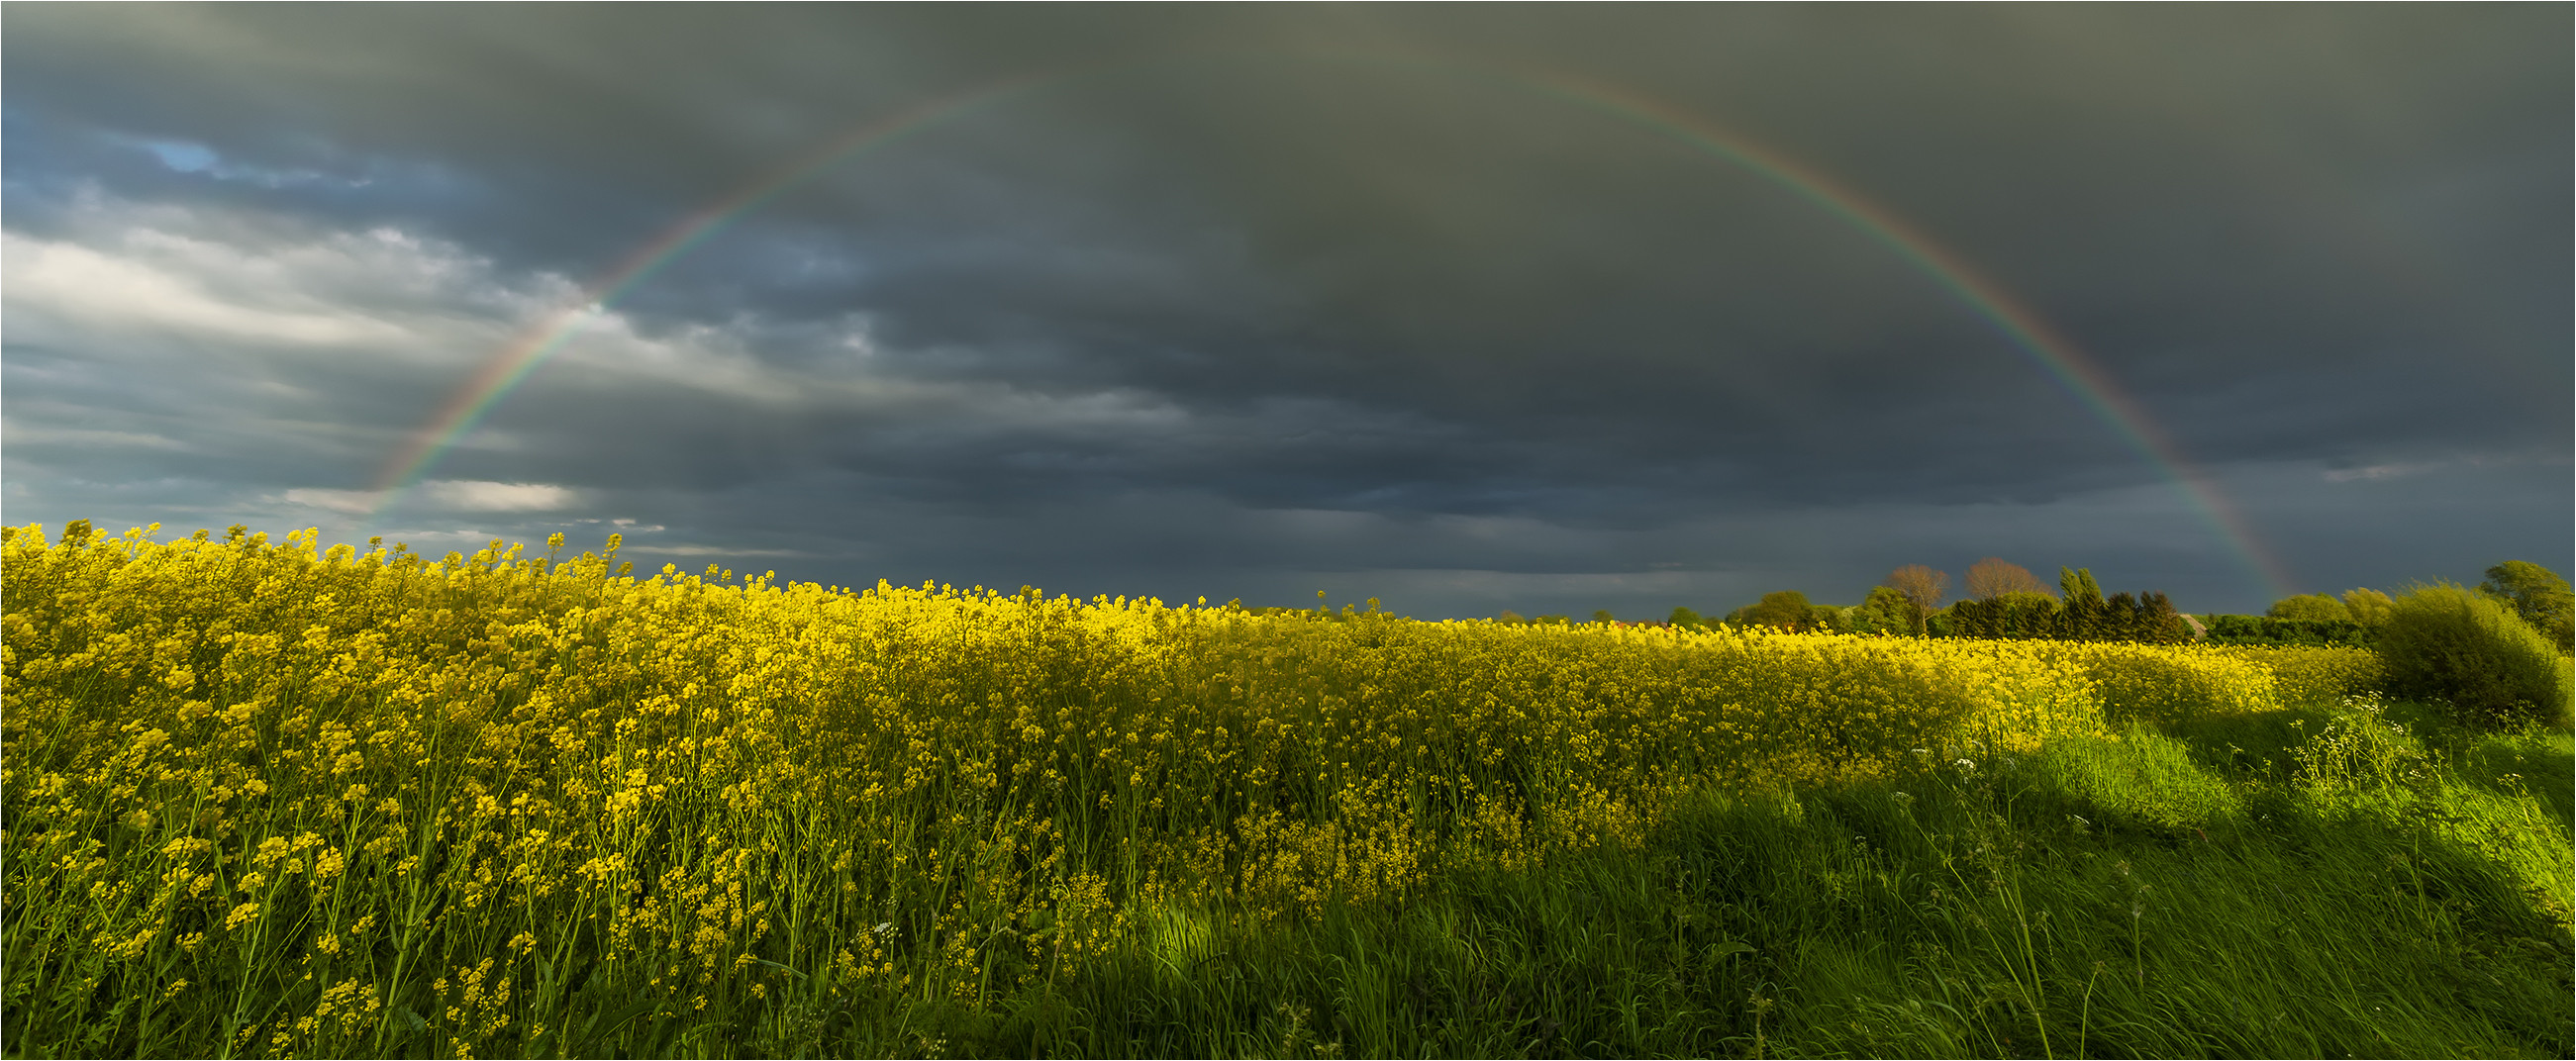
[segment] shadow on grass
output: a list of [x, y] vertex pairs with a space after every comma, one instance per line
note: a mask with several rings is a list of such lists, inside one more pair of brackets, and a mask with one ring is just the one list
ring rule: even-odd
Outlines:
[[[1389, 904], [1333, 907], [1314, 920], [1258, 922], [1219, 910], [1145, 911], [1134, 947], [1070, 980], [978, 1011], [916, 1006], [902, 1017], [917, 1039], [875, 1048], [991, 1055], [1398, 1056], [1746, 1056], [1758, 1054], [2186, 1056], [2568, 1056], [2576, 986], [2566, 902], [2532, 880], [2567, 863], [2567, 841], [2528, 800], [2439, 785], [2397, 789], [2283, 784], [2261, 771], [2232, 775], [2207, 763], [2198, 729], [2190, 741], [2139, 730], [2120, 742], [2067, 742], [2032, 755], [1878, 781], [1760, 795], [1702, 794], [1676, 809], [1640, 849], [1557, 852], [1535, 871], [1454, 871]], [[2217, 729], [2239, 747], [2265, 733], [2282, 718]]]

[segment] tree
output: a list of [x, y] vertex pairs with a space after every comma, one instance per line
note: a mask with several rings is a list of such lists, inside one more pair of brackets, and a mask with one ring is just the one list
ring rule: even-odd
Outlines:
[[1811, 629], [1815, 622], [1814, 610], [1802, 593], [1797, 591], [1782, 591], [1765, 594], [1757, 604], [1743, 610], [1741, 621], [1747, 625], [1767, 625], [1786, 630]]
[[1671, 625], [1678, 628], [1699, 629], [1707, 626], [1707, 621], [1694, 610], [1686, 606], [1676, 606], [1672, 611], [1668, 620]]
[[2378, 626], [2387, 623], [2392, 611], [2393, 601], [2386, 593], [2367, 588], [2353, 588], [2342, 595], [2342, 600], [2352, 620], [2367, 626]]
[[1896, 588], [1882, 585], [1873, 589], [1867, 599], [1844, 614], [1845, 626], [1849, 633], [1921, 636], [1924, 613], [1913, 599]]
[[1949, 636], [1998, 639], [2037, 639], [2059, 637], [2058, 601], [2048, 593], [2012, 592], [1992, 597], [1959, 601], [1947, 609]]
[[2138, 609], [2139, 619], [2132, 639], [2161, 644], [2177, 644], [2188, 643], [2194, 639], [2192, 626], [2172, 605], [2167, 595], [2160, 591], [2150, 591], [2140, 596]]
[[1950, 578], [1946, 573], [1920, 564], [1912, 564], [1896, 568], [1882, 584], [1902, 595], [1910, 604], [1909, 630], [1916, 636], [1926, 636], [1928, 616], [1943, 606]]
[[2094, 640], [2133, 642], [2153, 644], [2176, 644], [2191, 640], [2190, 627], [2173, 608], [2165, 594], [2153, 591], [2135, 595], [2125, 592], [2112, 595], [2103, 603]]
[[2306, 621], [2352, 621], [2354, 617], [2343, 602], [2323, 594], [2308, 594], [2283, 598], [2273, 603], [2265, 614], [2273, 618]]
[[1990, 600], [2012, 593], [2029, 593], [2048, 594], [2049, 590], [2026, 568], [1990, 556], [1971, 566], [1965, 580], [1966, 593], [1973, 599]]
[[2087, 568], [2061, 568], [2060, 637], [2071, 640], [2101, 640], [2111, 635], [2107, 604], [2097, 583]]
[[1498, 622], [1511, 625], [1520, 625], [1528, 622], [1525, 618], [1514, 611], [1506, 609], [1502, 611], [1497, 618]]
[[1852, 633], [1846, 622], [1850, 607], [1827, 605], [1812, 605], [1810, 609], [1811, 617], [1811, 624], [1808, 629], [1841, 633]]
[[1605, 625], [1613, 624], [1615, 620], [1613, 613], [1606, 609], [1596, 609], [1592, 614], [1592, 618], [1595, 623]]
[[2509, 604], [2522, 619], [2548, 637], [2565, 652], [2576, 644], [2576, 594], [2572, 594], [2568, 580], [2539, 565], [2524, 561], [2507, 561], [2486, 570], [2487, 580], [2478, 587], [2479, 591]]

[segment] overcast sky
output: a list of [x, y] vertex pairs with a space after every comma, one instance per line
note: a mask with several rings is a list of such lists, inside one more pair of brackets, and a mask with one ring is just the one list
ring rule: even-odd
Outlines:
[[[2476, 578], [2504, 558], [2571, 568], [2572, 230], [2571, 10], [2564, 5], [2101, 7], [1372, 6], [1116, 7], [217, 6], [7, 5], [0, 197], [0, 503], [10, 524], [321, 529], [331, 542], [381, 534], [434, 554], [563, 532], [581, 549], [619, 529], [638, 568], [715, 564], [834, 584], [941, 582], [1290, 605], [1375, 597], [1408, 615], [1724, 612], [1778, 588], [1852, 604], [1897, 564], [2089, 566], [2107, 591], [2164, 589], [2187, 611], [2259, 611], [2279, 594]], [[550, 338], [544, 356], [424, 469], [380, 490], [481, 369]], [[2012, 306], [2064, 339], [2048, 353], [2002, 325]]]

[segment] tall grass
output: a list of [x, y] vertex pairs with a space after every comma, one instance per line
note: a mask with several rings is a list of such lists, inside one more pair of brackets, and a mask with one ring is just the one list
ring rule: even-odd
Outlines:
[[859, 594], [708, 574], [613, 578], [610, 557], [533, 560], [499, 544], [473, 557], [315, 549], [311, 535], [153, 543], [144, 532], [55, 543], [14, 528], [5, 554], [5, 822], [7, 1050], [61, 1054], [1165, 1054], [2566, 1052], [2569, 849], [2564, 809], [2524, 791], [2567, 763], [2563, 730], [2448, 744], [2391, 721], [2373, 700], [2283, 701], [2280, 668], [2202, 650], [1431, 624], [884, 584]]

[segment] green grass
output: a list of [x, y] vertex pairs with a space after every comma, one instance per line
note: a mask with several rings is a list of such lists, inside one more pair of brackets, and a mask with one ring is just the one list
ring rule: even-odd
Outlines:
[[1642, 849], [1589, 851], [1528, 872], [1456, 875], [1398, 905], [1335, 909], [1305, 924], [1253, 926], [1211, 911], [1163, 912], [1108, 971], [978, 1012], [914, 1006], [848, 1022], [821, 1050], [856, 1053], [1298, 1056], [2567, 1056], [2572, 1050], [2568, 734], [2455, 735], [2409, 704], [2383, 712], [2363, 707], [2209, 722], [2180, 737], [2137, 728], [2120, 741], [2059, 744], [2019, 759], [1931, 765], [1899, 780], [1744, 797], [1705, 796], [1656, 832]]

